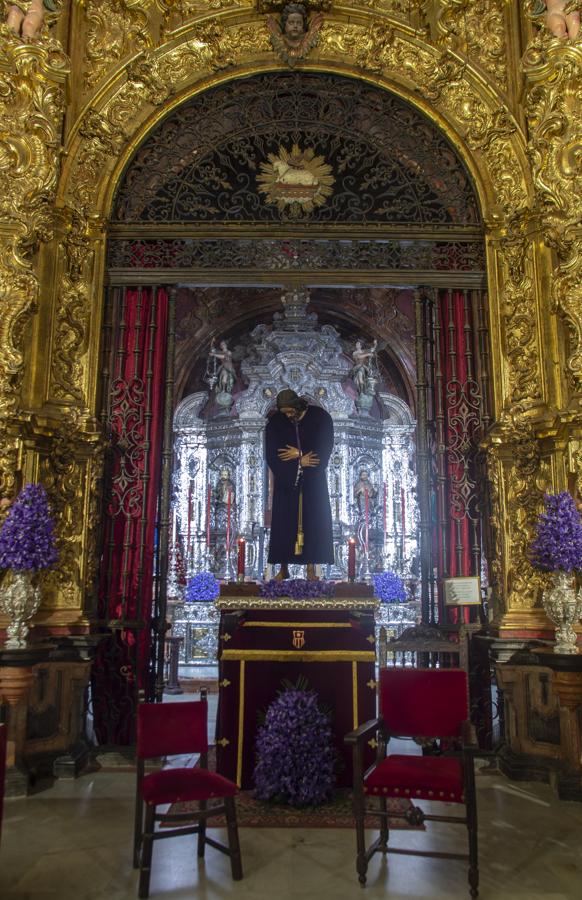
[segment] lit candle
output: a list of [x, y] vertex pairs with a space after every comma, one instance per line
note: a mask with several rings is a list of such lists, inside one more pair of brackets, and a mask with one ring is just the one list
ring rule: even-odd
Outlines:
[[245, 572], [245, 555], [246, 543], [244, 538], [239, 538], [237, 543], [238, 543], [237, 571], [237, 578], [240, 582], [244, 580]]
[[404, 488], [401, 488], [401, 516], [402, 538], [402, 547], [404, 552], [406, 530], [406, 522], [405, 499], [405, 495]]
[[231, 515], [231, 491], [229, 488], [227, 495], [227, 513], [226, 536], [226, 545], [227, 559], [229, 554], [230, 548], [230, 537]]
[[367, 490], [364, 491], [365, 507], [365, 538], [364, 542], [366, 554], [368, 552], [369, 542], [369, 494]]
[[383, 522], [384, 534], [386, 537], [387, 529], [387, 486], [385, 481], [383, 487]]
[[355, 580], [356, 570], [356, 542], [354, 538], [349, 538], [348, 543], [348, 563], [347, 568], [348, 576], [348, 580], [353, 582]]
[[187, 521], [187, 537], [186, 542], [187, 552], [189, 552], [190, 545], [191, 529], [192, 503], [192, 485], [191, 481], [189, 485], [188, 498]]
[[206, 544], [208, 548], [210, 545], [210, 540], [211, 518], [211, 499], [212, 489], [210, 484], [208, 484], [207, 493], [206, 525]]

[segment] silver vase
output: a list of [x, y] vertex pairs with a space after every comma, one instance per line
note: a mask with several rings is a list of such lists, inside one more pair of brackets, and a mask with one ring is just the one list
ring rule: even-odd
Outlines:
[[555, 626], [555, 636], [556, 642], [554, 647], [555, 653], [574, 654], [579, 652], [576, 640], [576, 634], [573, 625], [580, 620], [582, 612], [582, 591], [576, 592], [572, 572], [558, 571], [552, 574], [553, 586], [543, 593], [543, 606], [547, 616]]
[[33, 570], [12, 570], [10, 584], [0, 591], [0, 609], [11, 619], [7, 628], [7, 640], [5, 646], [10, 649], [21, 649], [27, 647], [27, 637], [29, 630], [28, 621], [36, 612], [40, 606], [41, 594], [40, 589], [32, 583]]

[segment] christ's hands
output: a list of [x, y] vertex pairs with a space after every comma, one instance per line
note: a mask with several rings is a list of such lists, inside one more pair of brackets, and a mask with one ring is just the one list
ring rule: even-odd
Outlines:
[[292, 460], [299, 459], [300, 455], [300, 452], [298, 448], [287, 444], [285, 448], [281, 448], [277, 451], [279, 458], [283, 461], [288, 461]]
[[318, 466], [320, 461], [318, 456], [315, 452], [310, 451], [300, 456], [300, 452], [298, 448], [287, 444], [285, 448], [281, 448], [277, 451], [279, 458], [283, 461], [290, 461], [300, 459], [301, 465], [304, 468], [314, 467]]

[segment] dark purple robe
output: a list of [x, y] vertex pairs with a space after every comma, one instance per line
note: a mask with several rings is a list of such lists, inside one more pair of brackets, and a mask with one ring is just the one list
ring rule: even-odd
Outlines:
[[[266, 425], [266, 459], [274, 477], [274, 487], [269, 552], [268, 559], [270, 563], [334, 563], [332, 521], [326, 473], [326, 469], [333, 446], [334, 438], [332, 417], [324, 410], [315, 406], [310, 406], [297, 426], [281, 412], [275, 413]], [[287, 444], [297, 448], [298, 443], [296, 426], [299, 434], [300, 447], [302, 454], [312, 451], [319, 455], [319, 466], [304, 468], [297, 484], [298, 460], [281, 461], [277, 454], [278, 449], [284, 449]], [[303, 493], [303, 521], [304, 543], [301, 555], [294, 554], [298, 524], [299, 490], [301, 485]]]

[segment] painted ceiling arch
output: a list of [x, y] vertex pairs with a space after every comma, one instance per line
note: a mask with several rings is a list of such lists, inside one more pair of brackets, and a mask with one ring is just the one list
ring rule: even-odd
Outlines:
[[147, 137], [130, 160], [116, 192], [111, 221], [121, 223], [251, 223], [274, 224], [285, 220], [330, 225], [343, 223], [415, 226], [478, 225], [480, 217], [476, 192], [462, 160], [441, 131], [415, 107], [390, 92], [353, 78], [330, 73], [270, 72], [234, 80], [200, 93], [173, 110]]

